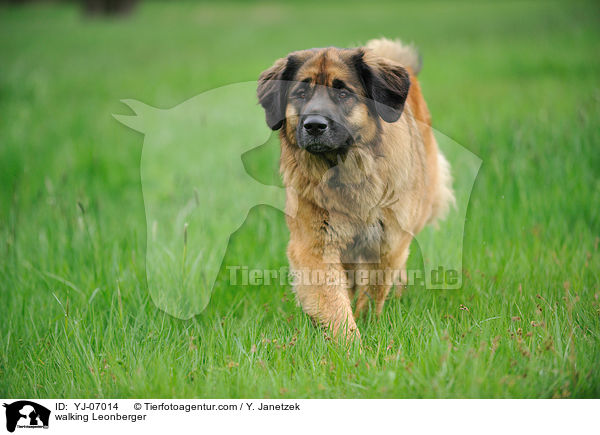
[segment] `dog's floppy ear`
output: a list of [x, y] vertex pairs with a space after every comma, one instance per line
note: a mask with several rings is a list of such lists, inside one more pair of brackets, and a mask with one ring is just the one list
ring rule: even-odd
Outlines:
[[376, 56], [359, 49], [352, 60], [362, 80], [366, 93], [368, 99], [372, 100], [375, 110], [383, 120], [389, 123], [397, 121], [401, 115], [407, 98], [410, 86], [410, 81], [408, 72], [400, 65], [387, 59]]
[[294, 75], [301, 63], [297, 56], [293, 55], [289, 55], [288, 57], [277, 60], [273, 66], [261, 73], [258, 81], [257, 94], [260, 103], [265, 111], [267, 125], [273, 130], [277, 130], [281, 128], [285, 120], [285, 112], [287, 96], [287, 90], [289, 86], [289, 81], [294, 79]]

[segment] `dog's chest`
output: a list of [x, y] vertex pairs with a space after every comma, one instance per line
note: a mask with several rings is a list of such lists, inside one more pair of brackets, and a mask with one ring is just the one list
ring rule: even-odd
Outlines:
[[379, 262], [382, 242], [384, 238], [384, 226], [381, 220], [378, 216], [373, 216], [368, 220], [352, 218], [346, 216], [331, 219], [327, 229], [329, 242], [338, 245], [342, 263], [356, 263], [363, 262], [374, 263]]

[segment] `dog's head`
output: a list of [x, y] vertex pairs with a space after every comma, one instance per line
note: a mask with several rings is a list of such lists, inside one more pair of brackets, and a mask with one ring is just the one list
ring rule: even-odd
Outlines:
[[392, 123], [398, 120], [403, 110], [410, 84], [409, 75], [401, 65], [376, 56], [366, 49], [349, 49], [325, 48], [295, 52], [275, 62], [273, 66], [261, 74], [258, 85], [258, 98], [265, 111], [267, 124], [273, 130], [284, 129], [283, 133], [291, 144], [314, 154], [346, 151], [350, 146], [368, 143], [374, 139], [382, 122]]

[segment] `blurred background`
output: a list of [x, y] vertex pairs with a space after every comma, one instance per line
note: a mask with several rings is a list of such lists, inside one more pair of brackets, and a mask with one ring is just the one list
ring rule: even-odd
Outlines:
[[[330, 45], [355, 46], [377, 36], [399, 37], [418, 46], [425, 62], [420, 79], [434, 120], [434, 127], [481, 157], [488, 165], [490, 189], [503, 187], [504, 203], [510, 210], [525, 197], [532, 201], [540, 200], [539, 213], [554, 206], [566, 213], [578, 199], [565, 192], [577, 190], [580, 184], [595, 185], [591, 172], [578, 170], [573, 181], [563, 175], [567, 166], [587, 165], [590, 169], [599, 167], [599, 154], [570, 135], [583, 133], [571, 120], [582, 122], [597, 110], [599, 57], [598, 32], [598, 8], [595, 2], [518, 1], [398, 2], [288, 2], [284, 4], [244, 2], [180, 2], [91, 0], [82, 2], [10, 1], [0, 5], [0, 141], [0, 199], [5, 223], [18, 203], [21, 218], [33, 219], [49, 191], [71, 205], [79, 201], [98, 216], [112, 232], [130, 231], [124, 223], [140, 219], [139, 157], [142, 137], [115, 122], [111, 113], [128, 113], [119, 100], [129, 98], [160, 108], [170, 108], [206, 90], [232, 83], [255, 80], [262, 71], [292, 50]], [[528, 190], [511, 177], [516, 172], [554, 198], [552, 206], [538, 195], [528, 198]], [[597, 222], [597, 217], [583, 202], [571, 218], [571, 226], [579, 219]], [[507, 211], [501, 227], [510, 228], [519, 217]], [[79, 212], [68, 205], [69, 214]]]
[[[288, 364], [276, 369], [259, 385], [224, 372], [209, 379], [201, 368], [190, 381], [188, 372], [198, 361], [226, 367], [241, 351], [227, 341], [206, 337], [207, 325], [218, 330], [223, 315], [233, 315], [239, 332], [256, 324], [288, 334], [286, 319], [302, 319], [287, 288], [256, 289], [250, 298], [228, 289], [225, 270], [206, 314], [190, 323], [170, 321], [168, 334], [147, 296], [144, 263], [146, 228], [140, 178], [142, 135], [118, 123], [111, 114], [132, 114], [119, 100], [134, 99], [159, 108], [170, 108], [205, 91], [227, 84], [254, 80], [277, 59], [293, 50], [334, 45], [349, 48], [381, 35], [415, 43], [425, 63], [419, 77], [436, 129], [479, 156], [484, 162], [473, 190], [465, 232], [465, 285], [462, 293], [408, 293], [401, 308], [415, 315], [415, 332], [424, 328], [419, 315], [433, 305], [434, 329], [461, 336], [472, 320], [456, 307], [465, 303], [479, 318], [493, 318], [501, 310], [507, 323], [482, 334], [490, 338], [518, 325], [509, 319], [522, 317], [526, 329], [539, 301], [534, 294], [561, 305], [566, 287], [582, 299], [569, 316], [566, 308], [556, 318], [557, 328], [544, 332], [556, 342], [574, 331], [579, 378], [573, 376], [567, 350], [542, 358], [544, 370], [532, 367], [515, 342], [492, 366], [472, 366], [457, 357], [440, 377], [411, 352], [407, 337], [395, 336], [395, 345], [405, 343], [406, 358], [421, 375], [421, 388], [398, 378], [385, 394], [371, 371], [356, 376], [370, 379], [373, 395], [395, 394], [439, 396], [562, 396], [565, 381], [574, 396], [598, 395], [598, 266], [600, 183], [600, 83], [600, 13], [598, 1], [398, 1], [182, 2], [93, 0], [0, 2], [0, 281], [2, 332], [0, 339], [0, 396], [10, 392], [27, 396], [107, 394], [195, 394], [200, 383], [210, 395], [264, 395], [286, 385], [286, 391], [313, 396], [358, 396], [371, 393], [324, 377], [325, 390], [313, 391], [318, 375], [306, 368], [307, 384], [276, 380]], [[230, 243], [225, 262], [275, 268], [286, 264], [287, 231], [281, 212], [257, 206]], [[278, 143], [274, 139], [244, 160], [253, 177], [277, 184]], [[213, 357], [176, 355], [204, 340], [214, 344]], [[499, 382], [504, 375], [519, 370], [529, 373], [527, 380]], [[440, 338], [426, 346], [432, 352], [445, 353], [446, 343]], [[78, 376], [80, 384], [60, 380], [66, 367]], [[481, 337], [467, 338], [460, 352], [478, 347]], [[419, 249], [414, 249], [408, 266], [419, 267]], [[460, 380], [444, 391], [448, 372]], [[135, 358], [121, 353], [127, 345], [137, 349]], [[153, 337], [162, 337], [171, 345], [157, 347]], [[376, 340], [386, 340], [387, 334], [366, 334]], [[484, 385], [475, 376], [498, 381]], [[250, 349], [250, 336], [238, 340]], [[49, 350], [40, 357], [39, 345]]]

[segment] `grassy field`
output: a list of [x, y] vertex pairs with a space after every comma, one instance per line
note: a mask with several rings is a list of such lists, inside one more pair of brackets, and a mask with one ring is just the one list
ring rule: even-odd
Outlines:
[[[308, 7], [303, 3], [284, 5], [143, 3], [130, 18], [84, 19], [72, 4], [0, 7], [0, 397], [102, 397], [503, 398], [600, 397], [600, 128], [600, 22], [595, 2], [423, 2], [405, 4], [364, 2]], [[190, 320], [176, 320], [155, 307], [146, 286], [145, 260], [146, 228], [139, 167], [143, 137], [112, 119], [112, 113], [129, 113], [119, 101], [128, 97], [166, 109], [211, 88], [254, 79], [277, 58], [295, 49], [329, 45], [350, 46], [381, 35], [414, 41], [425, 57], [420, 80], [437, 128], [484, 160], [470, 202], [465, 230], [463, 290], [437, 291], [410, 288], [401, 299], [390, 299], [379, 323], [370, 317], [360, 321], [364, 351], [346, 350], [323, 337], [296, 306], [287, 286], [230, 287], [223, 268], [206, 311]], [[282, 213], [264, 206], [254, 208], [242, 228], [233, 236], [223, 263], [275, 268], [285, 265], [286, 229]], [[248, 165], [258, 179], [271, 172], [278, 153], [275, 143]], [[415, 248], [409, 262], [412, 268], [420, 267], [420, 252]]]

